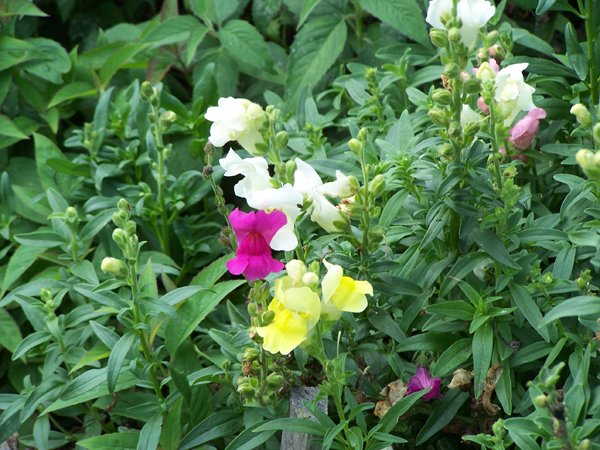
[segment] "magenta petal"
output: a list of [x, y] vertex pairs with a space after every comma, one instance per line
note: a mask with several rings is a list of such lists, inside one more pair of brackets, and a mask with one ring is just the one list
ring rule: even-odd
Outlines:
[[245, 255], [240, 255], [226, 262], [226, 266], [230, 273], [234, 275], [239, 275], [243, 273], [248, 265], [250, 259]]
[[408, 394], [431, 388], [429, 392], [423, 396], [423, 400], [430, 400], [434, 398], [443, 398], [440, 392], [441, 378], [436, 377], [432, 377], [426, 369], [421, 367], [422, 368], [418, 368], [414, 376], [410, 378], [409, 382], [407, 384], [407, 392]]
[[273, 272], [279, 272], [284, 268], [284, 264], [272, 258], [270, 254], [266, 255], [259, 255], [251, 257], [247, 268], [244, 273], [245, 277], [250, 281], [264, 278]]
[[229, 214], [229, 221], [238, 241], [242, 240], [250, 233], [255, 230], [256, 226], [256, 218], [254, 212], [245, 213], [237, 208]]
[[267, 213], [263, 211], [258, 211], [256, 214], [256, 221], [255, 228], [264, 238], [269, 245], [275, 234], [287, 223], [287, 218], [283, 212], [275, 210], [270, 213]]

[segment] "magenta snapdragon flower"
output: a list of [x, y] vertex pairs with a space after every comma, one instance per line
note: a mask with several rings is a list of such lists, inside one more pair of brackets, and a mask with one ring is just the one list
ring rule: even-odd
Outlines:
[[262, 211], [245, 213], [236, 208], [229, 216], [229, 221], [235, 234], [238, 244], [235, 258], [227, 261], [227, 269], [234, 275], [243, 274], [249, 281], [264, 278], [272, 272], [279, 272], [284, 268], [284, 264], [273, 258], [269, 244], [278, 230], [286, 224], [287, 219], [284, 213], [276, 210], [270, 213]]
[[546, 118], [546, 111], [540, 108], [534, 108], [529, 111], [525, 117], [517, 122], [511, 129], [511, 136], [508, 140], [514, 145], [517, 150], [525, 150], [529, 148], [539, 129], [539, 120]]
[[441, 378], [431, 376], [426, 368], [420, 367], [417, 370], [414, 376], [409, 379], [407, 386], [407, 394], [409, 394], [429, 388], [431, 388], [431, 390], [421, 398], [425, 400], [430, 400], [436, 398], [441, 399], [442, 395], [440, 392]]

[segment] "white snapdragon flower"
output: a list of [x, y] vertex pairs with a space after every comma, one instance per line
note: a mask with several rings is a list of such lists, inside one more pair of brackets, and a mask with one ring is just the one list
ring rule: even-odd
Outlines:
[[341, 211], [328, 201], [325, 195], [336, 197], [350, 197], [353, 193], [349, 177], [343, 175], [340, 171], [336, 171], [336, 181], [324, 184], [314, 168], [300, 159], [296, 159], [296, 165], [297, 169], [294, 174], [294, 188], [304, 195], [310, 198], [311, 204], [308, 211], [311, 215], [311, 219], [326, 230], [332, 232], [339, 231], [334, 222], [343, 220]]
[[500, 70], [496, 76], [495, 81], [495, 100], [498, 106], [498, 112], [504, 119], [505, 125], [509, 126], [520, 112], [532, 110], [535, 106], [532, 100], [532, 95], [535, 90], [533, 87], [525, 83], [522, 71], [528, 67], [527, 63], [510, 65]]
[[208, 108], [205, 114], [205, 118], [213, 123], [211, 126], [209, 140], [214, 146], [221, 147], [230, 141], [236, 141], [246, 150], [253, 154], [257, 153], [256, 144], [262, 142], [262, 138], [260, 130], [266, 118], [266, 115], [261, 106], [246, 99], [229, 97], [225, 98], [223, 97], [218, 100], [218, 106]]
[[225, 176], [233, 176], [242, 175], [245, 177], [234, 186], [234, 191], [237, 196], [247, 199], [257, 191], [272, 187], [270, 174], [269, 174], [267, 161], [261, 157], [256, 157], [243, 159], [236, 153], [231, 148], [225, 158], [222, 158], [218, 161], [225, 171]]
[[[471, 49], [475, 46], [480, 29], [492, 18], [495, 13], [495, 6], [486, 0], [460, 0], [457, 5], [457, 15], [462, 24], [460, 29], [461, 35], [461, 41], [467, 48]], [[431, 0], [426, 17], [426, 22], [436, 28], [445, 29], [440, 17], [446, 14], [450, 14], [452, 9], [452, 0]]]
[[464, 128], [471, 123], [480, 121], [482, 118], [482, 116], [471, 108], [469, 105], [463, 105], [460, 116], [460, 123], [462, 128]]

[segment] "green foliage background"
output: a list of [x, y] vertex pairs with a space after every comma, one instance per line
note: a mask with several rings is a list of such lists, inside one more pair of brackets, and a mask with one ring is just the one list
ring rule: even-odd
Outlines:
[[[600, 201], [598, 184], [584, 178], [574, 159], [577, 149], [593, 146], [590, 133], [577, 127], [568, 109], [578, 101], [592, 106], [584, 20], [567, 0], [499, 1], [492, 25], [511, 35], [515, 45], [507, 63], [528, 62], [528, 83], [536, 87], [535, 103], [549, 113], [529, 162], [519, 167], [511, 189], [497, 190], [486, 164], [489, 153], [485, 138], [464, 149], [458, 162], [439, 156], [440, 130], [426, 114], [434, 105], [431, 94], [443, 71], [424, 22], [427, 0], [325, 0], [51, 1], [3, 0], [0, 9], [0, 442], [19, 430], [22, 444], [42, 448], [165, 448], [278, 448], [281, 429], [309, 431], [319, 445], [331, 448], [464, 448], [463, 435], [485, 448], [561, 449], [548, 411], [533, 404], [552, 365], [567, 363], [559, 377], [571, 437], [600, 449], [600, 392], [597, 335]], [[203, 113], [223, 96], [243, 97], [279, 108], [289, 140], [283, 159], [303, 158], [324, 177], [333, 177], [337, 169], [361, 179], [360, 165], [346, 144], [363, 127], [370, 133], [365, 153], [374, 175], [383, 174], [387, 185], [374, 211], [369, 248], [357, 248], [355, 235], [324, 235], [307, 221], [302, 223], [303, 252], [308, 260], [327, 258], [373, 284], [376, 295], [363, 315], [345, 315], [326, 338], [326, 348], [333, 356], [337, 343], [347, 355], [344, 380], [328, 380], [344, 386], [345, 423], [333, 413], [313, 423], [286, 420], [288, 384], [272, 405], [248, 407], [236, 392], [245, 347], [250, 346], [246, 283], [226, 274], [227, 249], [219, 239], [224, 222], [213, 206], [213, 190], [202, 173], [209, 126]], [[131, 317], [132, 307], [124, 283], [99, 271], [104, 256], [121, 256], [112, 238], [111, 218], [121, 197], [130, 203], [142, 246], [139, 277], [142, 318], [136, 325], [156, 336], [149, 360], [141, 353]], [[474, 369], [474, 385], [469, 391], [446, 390], [443, 400], [425, 403], [412, 396], [403, 398], [380, 421], [372, 411], [383, 387], [397, 379], [405, 379], [424, 363], [447, 384], [458, 367]], [[166, 163], [165, 196], [161, 204], [153, 164], [161, 151], [148, 119], [152, 106], [142, 98], [141, 81], [150, 80], [160, 93], [160, 108], [177, 114], [162, 136], [171, 150]], [[319, 385], [323, 373], [299, 348], [292, 358], [276, 361], [305, 383]], [[492, 417], [478, 401], [491, 365], [503, 367], [493, 396], [500, 410]], [[459, 242], [454, 247], [447, 236], [452, 214], [460, 215]], [[504, 418], [503, 439], [491, 426], [498, 417]], [[223, 183], [226, 199], [236, 203], [230, 184]], [[151, 384], [153, 370], [161, 375], [158, 390]], [[345, 442], [339, 437], [343, 426], [353, 438]], [[592, 19], [597, 38], [600, 10]], [[214, 166], [214, 179], [221, 180], [222, 168]], [[600, 39], [591, 47], [598, 61]]]

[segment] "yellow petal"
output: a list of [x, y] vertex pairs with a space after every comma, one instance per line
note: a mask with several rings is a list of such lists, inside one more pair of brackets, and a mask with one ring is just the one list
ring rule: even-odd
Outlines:
[[343, 311], [351, 312], [355, 313], [364, 311], [366, 308], [368, 303], [365, 294], [373, 295], [372, 286], [367, 281], [356, 281], [349, 277], [343, 276], [336, 290], [331, 298], [331, 302], [338, 308]]
[[279, 353], [286, 355], [303, 342], [307, 338], [308, 332], [308, 322], [298, 314], [284, 308], [277, 313], [272, 323], [265, 327], [257, 327], [256, 331], [263, 339], [263, 348], [268, 351], [274, 354]]
[[309, 328], [312, 328], [317, 322], [321, 313], [321, 303], [318, 294], [307, 287], [297, 287], [295, 288], [290, 288], [284, 291], [279, 292], [278, 300], [288, 309], [303, 316], [309, 322]]

